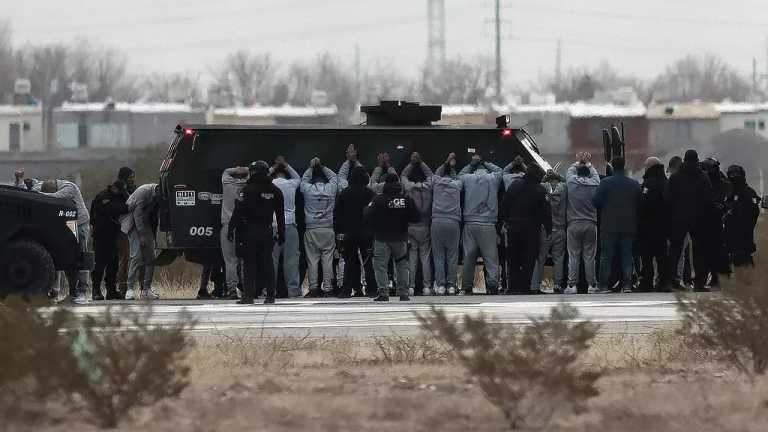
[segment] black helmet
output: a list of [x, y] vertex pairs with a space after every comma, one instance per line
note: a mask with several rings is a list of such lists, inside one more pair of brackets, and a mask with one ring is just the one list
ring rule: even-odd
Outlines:
[[727, 172], [727, 177], [732, 180], [738, 178], [742, 179], [746, 177], [746, 174], [744, 168], [738, 165], [732, 165], [728, 167]]
[[264, 160], [260, 160], [251, 163], [249, 168], [251, 176], [257, 177], [262, 176], [266, 177], [269, 173], [269, 166]]

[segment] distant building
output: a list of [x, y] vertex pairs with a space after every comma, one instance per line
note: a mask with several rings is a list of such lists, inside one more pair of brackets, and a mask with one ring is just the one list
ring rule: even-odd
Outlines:
[[42, 110], [40, 106], [28, 105], [0, 105], [0, 152], [32, 152], [44, 150], [43, 135], [43, 131]]
[[53, 110], [53, 126], [55, 141], [52, 148], [65, 150], [82, 148], [135, 149], [160, 144], [167, 145], [176, 125], [180, 123], [205, 123], [205, 112], [185, 104], [161, 103], [65, 103], [60, 107]]
[[638, 169], [649, 153], [648, 138], [648, 121], [646, 117], [646, 109], [643, 104], [627, 105], [629, 106], [609, 104], [601, 105], [578, 103], [569, 106], [571, 118], [569, 129], [569, 134], [571, 142], [570, 152], [589, 151], [598, 162], [603, 154], [602, 130], [615, 126], [620, 127], [623, 123], [625, 134], [627, 167], [631, 169]]
[[720, 112], [715, 104], [709, 103], [672, 103], [652, 105], [648, 109], [647, 116], [649, 124], [649, 143], [651, 152], [658, 155], [675, 154], [681, 154], [687, 149], [693, 148], [702, 149], [709, 145], [713, 137], [720, 133]]
[[337, 106], [295, 106], [285, 105], [283, 106], [261, 106], [245, 107], [215, 108], [207, 112], [207, 124], [262, 125], [331, 124], [336, 124], [338, 113]]
[[533, 137], [542, 153], [549, 154], [561, 154], [569, 151], [571, 143], [569, 134], [570, 114], [567, 104], [548, 104], [546, 105], [524, 105], [513, 107], [509, 110], [511, 118], [511, 126], [517, 128], [522, 127]]
[[735, 129], [743, 129], [752, 131], [764, 138], [768, 138], [768, 130], [765, 123], [768, 122], [768, 104], [764, 103], [752, 104], [754, 103], [723, 103], [715, 105], [720, 114], [720, 130], [723, 132]]

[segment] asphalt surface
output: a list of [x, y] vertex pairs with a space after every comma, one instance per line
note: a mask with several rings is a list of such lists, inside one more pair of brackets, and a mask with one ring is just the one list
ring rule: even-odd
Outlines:
[[183, 310], [197, 322], [193, 330], [205, 332], [226, 331], [240, 329], [256, 329], [261, 333], [272, 335], [292, 335], [368, 337], [373, 335], [402, 334], [414, 334], [420, 331], [414, 314], [427, 312], [432, 305], [445, 309], [452, 316], [483, 313], [501, 323], [512, 324], [526, 324], [530, 317], [546, 316], [551, 308], [563, 300], [578, 308], [582, 317], [601, 324], [603, 334], [621, 333], [644, 334], [659, 328], [673, 326], [679, 320], [673, 294], [640, 294], [505, 296], [415, 297], [409, 302], [400, 302], [394, 296], [389, 303], [375, 303], [368, 299], [279, 299], [276, 305], [236, 305], [234, 301], [210, 300], [158, 300], [150, 304], [122, 301], [102, 302], [76, 306], [71, 309], [78, 315], [102, 314], [111, 306], [114, 313], [120, 314], [123, 306], [128, 309], [149, 311], [153, 323], [169, 324], [177, 321]]

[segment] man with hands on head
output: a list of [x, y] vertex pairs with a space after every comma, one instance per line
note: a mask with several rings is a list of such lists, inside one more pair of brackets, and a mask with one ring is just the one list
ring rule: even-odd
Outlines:
[[[273, 257], [275, 285], [282, 254], [283, 275], [288, 297], [298, 297], [302, 295], [299, 277], [299, 236], [296, 223], [296, 194], [301, 182], [301, 177], [287, 162], [284, 156], [279, 155], [270, 169], [273, 184], [281, 191], [283, 195], [285, 222], [285, 242], [276, 246], [273, 251]], [[277, 233], [277, 219], [276, 216], [273, 220], [273, 227]]]
[[414, 152], [411, 156], [411, 161], [403, 170], [401, 180], [405, 194], [413, 200], [420, 214], [419, 221], [409, 225], [408, 231], [409, 253], [409, 294], [413, 295], [416, 285], [416, 276], [419, 263], [421, 263], [422, 275], [423, 295], [432, 295], [432, 275], [430, 258], [431, 254], [431, 235], [430, 230], [433, 194], [432, 189], [432, 171], [421, 159], [420, 153]]
[[455, 295], [457, 291], [457, 281], [459, 246], [461, 231], [462, 210], [461, 205], [462, 182], [459, 178], [456, 168], [456, 153], [450, 153], [445, 161], [436, 171], [432, 178], [432, 188], [433, 192], [431, 233], [432, 249], [435, 271], [434, 278], [436, 283], [435, 294], [440, 295]]

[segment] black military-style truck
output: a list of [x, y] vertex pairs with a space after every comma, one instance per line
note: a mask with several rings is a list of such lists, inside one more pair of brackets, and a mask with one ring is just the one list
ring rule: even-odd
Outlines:
[[77, 209], [73, 201], [52, 197], [20, 187], [0, 185], [0, 298], [12, 294], [22, 294], [32, 296], [48, 294], [54, 282], [56, 271], [70, 271], [88, 267], [88, 259], [81, 251], [77, 238]]
[[383, 102], [379, 105], [360, 107], [367, 116], [365, 124], [354, 126], [252, 126], [230, 125], [179, 125], [161, 167], [159, 183], [162, 197], [159, 212], [158, 247], [161, 251], [157, 264], [166, 264], [183, 254], [188, 261], [204, 264], [216, 261], [220, 255], [219, 238], [222, 191], [221, 178], [223, 170], [241, 161], [264, 160], [270, 162], [281, 154], [302, 175], [312, 158], [319, 157], [323, 164], [337, 172], [345, 159], [345, 151], [349, 144], [356, 144], [359, 161], [371, 172], [375, 166], [377, 154], [388, 152], [394, 167], [400, 172], [409, 161], [412, 152], [418, 152], [429, 166], [435, 168], [444, 162], [450, 152], [456, 153], [459, 167], [465, 166], [476, 152], [485, 159], [504, 166], [517, 154], [547, 170], [551, 166], [542, 158], [534, 141], [524, 130], [509, 128], [507, 116], [498, 117], [495, 125], [442, 126], [433, 124], [441, 119], [441, 107], [402, 102]]

